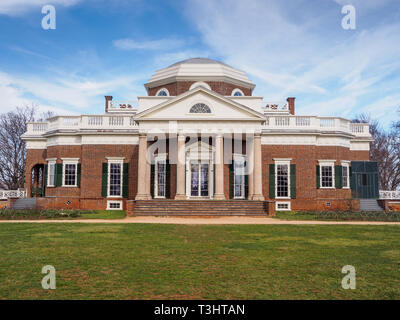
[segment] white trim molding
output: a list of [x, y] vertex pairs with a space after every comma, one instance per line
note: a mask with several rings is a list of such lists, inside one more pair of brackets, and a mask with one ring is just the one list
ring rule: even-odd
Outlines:
[[158, 95], [163, 91], [168, 95], [165, 96], [170, 96], [170, 94], [167, 88], [163, 87], [164, 88], [159, 89], [156, 94], [157, 97], [166, 97], [162, 95]]

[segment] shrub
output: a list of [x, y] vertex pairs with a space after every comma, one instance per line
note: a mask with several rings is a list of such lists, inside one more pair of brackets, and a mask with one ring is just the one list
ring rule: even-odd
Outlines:
[[58, 210], [54, 209], [48, 210], [20, 210], [4, 209], [0, 209], [0, 218], [7, 219], [15, 219], [28, 218], [35, 219], [58, 218], [71, 218], [80, 217], [84, 213], [95, 213], [95, 211], [71, 210]]

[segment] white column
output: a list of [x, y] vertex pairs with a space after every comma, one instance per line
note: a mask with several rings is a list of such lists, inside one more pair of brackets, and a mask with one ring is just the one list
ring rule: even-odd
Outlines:
[[185, 142], [186, 138], [183, 134], [179, 133], [178, 138], [178, 142], [177, 151], [178, 155], [177, 160], [177, 187], [175, 199], [178, 200], [184, 200], [186, 199], [185, 188], [185, 155]]
[[223, 136], [221, 135], [217, 135], [216, 137], [215, 160], [216, 161], [215, 166], [215, 190], [214, 199], [217, 200], [225, 200], [224, 187], [224, 159]]
[[262, 192], [262, 164], [261, 143], [261, 135], [256, 135], [254, 138], [254, 179], [253, 177], [254, 185], [254, 194], [252, 199], [254, 200], [263, 201], [264, 199]]
[[147, 136], [144, 134], [139, 134], [139, 145], [138, 168], [138, 190], [135, 200], [149, 200], [150, 198], [149, 187], [151, 182], [146, 180], [151, 178], [147, 174], [147, 166], [148, 166], [146, 157], [147, 151]]

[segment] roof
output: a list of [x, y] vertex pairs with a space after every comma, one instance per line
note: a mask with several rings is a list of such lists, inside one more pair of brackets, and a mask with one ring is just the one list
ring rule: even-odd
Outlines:
[[177, 81], [222, 81], [231, 83], [248, 88], [253, 89], [255, 86], [244, 71], [239, 70], [221, 62], [207, 58], [197, 57], [199, 58], [192, 58], [177, 62], [165, 68], [156, 71], [145, 86], [147, 88], [154, 87]]
[[180, 61], [173, 64], [168, 67], [171, 67], [183, 64], [219, 64], [227, 66], [232, 68], [232, 67], [222, 62], [215, 60], [207, 58], [198, 57], [196, 58], [192, 58]]

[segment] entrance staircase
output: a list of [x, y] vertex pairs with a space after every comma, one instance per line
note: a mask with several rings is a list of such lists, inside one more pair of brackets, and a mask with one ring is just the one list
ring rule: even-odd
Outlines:
[[36, 208], [36, 198], [21, 198], [16, 201], [12, 207], [13, 210], [35, 210]]
[[376, 211], [384, 211], [379, 205], [376, 199], [360, 199], [360, 211], [371, 211], [369, 212]]
[[231, 200], [222, 201], [216, 200], [158, 200], [142, 200], [136, 201], [134, 211], [134, 216], [168, 216], [191, 217], [205, 217], [228, 216], [242, 216], [263, 217], [267, 216], [268, 212], [267, 204], [263, 201]]

